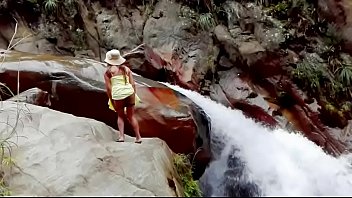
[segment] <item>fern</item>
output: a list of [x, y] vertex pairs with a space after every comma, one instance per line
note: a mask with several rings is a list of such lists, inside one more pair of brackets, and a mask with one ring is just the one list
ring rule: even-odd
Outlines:
[[212, 13], [204, 13], [199, 16], [198, 23], [201, 29], [202, 28], [204, 30], [208, 30], [212, 28], [216, 25], [216, 22], [214, 18]]
[[335, 74], [338, 74], [338, 80], [344, 85], [348, 87], [351, 86], [352, 80], [352, 65], [342, 64], [342, 66], [336, 69]]

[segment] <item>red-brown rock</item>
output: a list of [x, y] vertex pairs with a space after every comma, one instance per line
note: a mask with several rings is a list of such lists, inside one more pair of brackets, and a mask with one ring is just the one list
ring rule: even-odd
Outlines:
[[[171, 58], [171, 61], [166, 61], [157, 53], [150, 47], [146, 45], [142, 45], [137, 48], [135, 53], [128, 53], [123, 56], [130, 62], [131, 68], [134, 72], [143, 76], [150, 79], [163, 82], [167, 82], [172, 84], [177, 85], [186, 89], [195, 90], [199, 90], [199, 85], [194, 80], [188, 81], [183, 80], [185, 75], [182, 64], [181, 60], [175, 57]], [[172, 57], [172, 53], [168, 55], [163, 55], [168, 57]]]
[[[314, 111], [307, 105], [299, 92], [298, 88], [287, 78], [285, 77], [280, 80], [276, 79], [274, 77], [267, 79], [265, 88], [269, 90], [276, 90], [276, 92], [271, 92], [270, 94], [272, 98], [277, 98], [279, 104], [278, 105], [287, 110], [291, 114], [294, 119], [290, 120], [294, 124], [295, 128], [301, 131], [306, 137], [320, 146], [326, 151], [330, 154], [337, 156], [345, 151], [345, 145], [339, 140], [332, 136], [332, 132], [322, 123], [318, 116], [319, 113]], [[285, 93], [285, 98], [280, 100], [278, 93], [279, 89]], [[281, 103], [285, 101], [285, 104]]]

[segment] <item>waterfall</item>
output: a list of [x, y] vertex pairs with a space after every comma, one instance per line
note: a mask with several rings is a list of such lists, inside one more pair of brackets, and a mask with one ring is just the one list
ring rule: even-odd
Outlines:
[[205, 196], [348, 196], [352, 195], [352, 154], [347, 154], [336, 158], [325, 153], [321, 148], [299, 133], [292, 132], [279, 128], [271, 130], [244, 116], [241, 111], [228, 108], [195, 92], [183, 89], [179, 87], [165, 83], [169, 87], [185, 95], [202, 108], [206, 114], [210, 117], [211, 122], [210, 145], [214, 160], [209, 164], [200, 180], [201, 188]]

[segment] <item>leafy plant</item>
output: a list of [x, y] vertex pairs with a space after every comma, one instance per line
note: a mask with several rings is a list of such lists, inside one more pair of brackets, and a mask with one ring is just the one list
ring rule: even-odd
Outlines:
[[352, 65], [342, 64], [341, 67], [337, 68], [335, 72], [333, 73], [337, 74], [338, 80], [344, 85], [348, 87], [351, 86], [352, 80]]
[[201, 192], [197, 181], [194, 181], [192, 177], [192, 165], [191, 165], [189, 160], [186, 155], [182, 154], [175, 154], [174, 159], [173, 157], [173, 162], [177, 172], [181, 179], [182, 185], [184, 189], [184, 196], [187, 197], [202, 197]]
[[268, 9], [271, 14], [279, 19], [286, 19], [288, 14], [289, 6], [288, 2], [287, 1], [284, 1], [280, 2], [278, 4], [274, 5]]
[[294, 77], [301, 81], [303, 83], [304, 87], [308, 88], [314, 92], [320, 92], [322, 84], [324, 84], [324, 81], [331, 81], [331, 77], [328, 75], [329, 73], [327, 69], [322, 62], [312, 55], [311, 57], [306, 57], [303, 61], [299, 63], [292, 73]]
[[212, 13], [203, 13], [205, 14], [200, 14], [198, 21], [198, 23], [199, 27], [203, 29], [204, 30], [208, 30], [212, 28], [216, 25], [216, 22], [214, 17]]
[[209, 30], [214, 27], [215, 27], [217, 23], [215, 18], [214, 14], [210, 13], [211, 12], [206, 13], [202, 13], [200, 14], [192, 10], [190, 7], [186, 6], [182, 6], [180, 10], [179, 16], [185, 18], [192, 20], [197, 27], [198, 28], [200, 28], [205, 31]]
[[47, 13], [55, 12], [56, 11], [58, 7], [58, 2], [59, 4], [58, 0], [46, 0], [42, 3], [44, 3], [44, 8]]
[[73, 18], [74, 15], [77, 11], [75, 6], [76, 0], [44, 0], [43, 3], [44, 11], [48, 14], [50, 15], [56, 13], [60, 9], [66, 9], [70, 14]]
[[348, 112], [352, 110], [352, 102], [348, 101], [342, 104], [344, 105], [341, 106], [341, 110], [344, 112]]

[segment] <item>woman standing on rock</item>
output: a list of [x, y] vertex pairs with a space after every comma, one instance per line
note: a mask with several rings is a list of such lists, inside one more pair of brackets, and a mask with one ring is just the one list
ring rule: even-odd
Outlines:
[[[104, 61], [106, 62], [108, 67], [104, 75], [105, 83], [109, 100], [112, 104], [110, 108], [116, 111], [118, 117], [117, 122], [120, 133], [119, 140], [118, 138], [117, 142], [124, 142], [124, 117], [127, 116], [127, 118], [130, 122], [133, 128], [136, 135], [136, 139], [135, 143], [141, 143], [141, 137], [139, 131], [139, 126], [137, 121], [134, 115], [134, 110], [136, 94], [136, 88], [134, 80], [132, 75], [132, 71], [126, 66], [124, 64], [126, 60], [121, 56], [119, 50], [111, 50], [106, 53], [106, 57]], [[127, 110], [125, 115], [125, 107]]]

